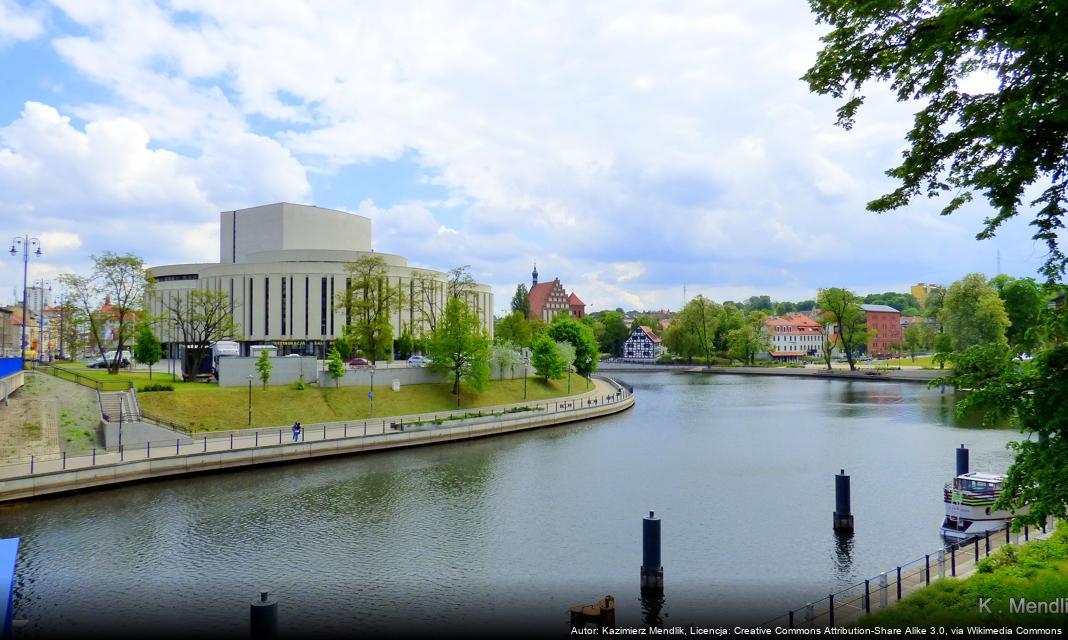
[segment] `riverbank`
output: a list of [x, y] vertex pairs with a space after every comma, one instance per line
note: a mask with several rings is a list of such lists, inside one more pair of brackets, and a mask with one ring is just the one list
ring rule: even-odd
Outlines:
[[881, 381], [926, 383], [948, 374], [949, 370], [937, 370], [917, 368], [907, 368], [891, 369], [866, 367], [851, 371], [847, 368], [836, 367], [830, 370], [823, 366], [795, 367], [747, 367], [743, 366], [719, 367], [655, 364], [644, 365], [631, 363], [610, 363], [601, 365], [600, 370], [606, 373], [635, 373], [670, 372], [694, 374], [722, 374], [778, 376], [799, 377], [821, 379], [856, 379], [870, 381]]
[[628, 388], [610, 379], [594, 379], [595, 387], [589, 392], [555, 401], [502, 406], [474, 414], [465, 413], [463, 419], [451, 420], [448, 413], [415, 419], [387, 418], [380, 421], [308, 425], [295, 440], [287, 429], [248, 430], [219, 437], [177, 438], [166, 443], [147, 443], [142, 447], [96, 452], [89, 456], [44, 460], [0, 467], [0, 502], [5, 502], [179, 475], [244, 468], [254, 465], [285, 463], [318, 458], [459, 441], [570, 423], [619, 413], [633, 406], [634, 399]]
[[952, 627], [976, 626], [986, 628], [1018, 627], [1059, 629], [1064, 628], [1068, 593], [1068, 527], [1061, 524], [1049, 539], [1033, 541], [1025, 545], [1007, 545], [980, 561], [974, 574], [964, 580], [942, 580], [907, 597], [894, 607], [865, 618], [858, 626], [864, 628], [902, 628], [922, 623], [926, 627], [937, 626]]

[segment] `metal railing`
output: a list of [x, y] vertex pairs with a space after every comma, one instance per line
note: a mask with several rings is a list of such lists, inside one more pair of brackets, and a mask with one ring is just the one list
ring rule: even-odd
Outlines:
[[0, 460], [0, 479], [8, 480], [73, 469], [91, 468], [100, 465], [194, 454], [315, 442], [371, 437], [397, 437], [416, 431], [429, 431], [497, 422], [507, 422], [525, 419], [532, 415], [549, 415], [573, 413], [623, 402], [633, 395], [619, 382], [602, 377], [617, 388], [616, 394], [591, 394], [554, 400], [512, 404], [495, 407], [372, 419], [305, 424], [294, 439], [291, 427], [277, 427], [194, 433], [185, 427], [151, 415], [143, 417], [181, 432], [181, 437], [134, 444], [124, 443], [121, 428], [117, 448], [92, 448], [90, 453], [69, 456], [65, 453], [24, 456]]
[[1048, 537], [1055, 525], [1051, 517], [1039, 530], [1026, 527], [1014, 533], [1008, 523], [1004, 528], [953, 543], [917, 559], [852, 585], [760, 624], [763, 628], [799, 628], [845, 626], [857, 623], [864, 616], [891, 607], [906, 596], [940, 579], [969, 575], [976, 570], [980, 560], [987, 557], [994, 551], [1008, 544], [1025, 542]]
[[114, 391], [125, 391], [134, 387], [134, 383], [127, 380], [102, 380], [76, 372], [72, 370], [50, 364], [33, 364], [33, 370], [75, 383], [95, 390], [99, 392]]

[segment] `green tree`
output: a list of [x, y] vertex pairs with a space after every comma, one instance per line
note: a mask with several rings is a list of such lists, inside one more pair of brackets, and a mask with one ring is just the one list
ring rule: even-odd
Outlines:
[[953, 351], [962, 352], [972, 346], [992, 343], [1007, 344], [1006, 331], [1009, 325], [1009, 318], [1005, 311], [1004, 304], [997, 292], [986, 280], [982, 274], [972, 273], [955, 282], [947, 289], [940, 315], [946, 333], [950, 338]]
[[567, 364], [559, 352], [553, 339], [546, 334], [541, 334], [534, 339], [532, 347], [531, 363], [534, 368], [536, 374], [543, 377], [546, 383], [551, 379], [561, 379], [566, 376]]
[[348, 335], [344, 335], [334, 340], [333, 348], [337, 350], [343, 360], [349, 360], [352, 356], [355, 350], [355, 346], [353, 343], [353, 339]]
[[598, 344], [590, 327], [566, 315], [558, 315], [548, 327], [547, 333], [549, 337], [558, 342], [568, 342], [574, 347], [575, 352], [572, 358], [564, 364], [568, 365], [574, 364], [576, 371], [583, 376], [588, 376], [595, 370], [599, 360]]
[[728, 335], [729, 350], [732, 357], [739, 360], [748, 365], [754, 365], [758, 354], [768, 352], [771, 347], [771, 341], [764, 324], [768, 316], [760, 311], [751, 311], [743, 326], [733, 330]]
[[405, 325], [400, 336], [398, 338], [396, 342], [396, 347], [399, 359], [406, 359], [410, 357], [414, 351], [415, 341], [407, 325]]
[[925, 341], [924, 328], [925, 323], [919, 322], [914, 322], [905, 329], [903, 334], [904, 344], [913, 361], [915, 361], [916, 354], [922, 349]]
[[742, 327], [745, 323], [745, 315], [741, 308], [733, 303], [725, 302], [720, 309], [719, 320], [714, 334], [713, 343], [713, 350], [722, 353], [729, 352], [728, 336], [731, 331]]
[[623, 313], [617, 310], [613, 310], [602, 314], [600, 319], [604, 327], [604, 333], [601, 341], [600, 350], [605, 353], [610, 354], [614, 357], [618, 357], [622, 355], [623, 346], [629, 333]]
[[154, 333], [150, 325], [146, 322], [141, 322], [138, 327], [134, 337], [133, 355], [135, 360], [143, 364], [147, 364], [149, 368], [149, 379], [152, 380], [152, 366], [159, 362], [163, 354], [161, 343], [159, 339]]
[[[328, 374], [334, 379], [336, 388], [340, 388], [340, 381], [345, 373], [345, 363], [341, 354], [336, 345], [331, 348], [327, 355], [325, 364]], [[267, 353], [263, 352], [260, 359]], [[257, 367], [260, 365], [257, 362]]]
[[828, 288], [820, 290], [817, 298], [819, 307], [822, 311], [821, 323], [834, 325], [835, 340], [845, 355], [851, 370], [856, 371], [855, 358], [868, 339], [868, 332], [866, 328], [866, 315], [859, 305], [858, 297], [851, 291], [843, 288]]
[[1010, 324], [1006, 332], [1006, 337], [1010, 345], [1019, 347], [1023, 350], [1030, 350], [1039, 342], [1037, 332], [1041, 316], [1047, 305], [1047, 297], [1039, 284], [1032, 278], [1017, 279], [1007, 275], [1001, 274], [991, 279], [990, 283], [998, 293], [1003, 302]]
[[371, 360], [381, 360], [391, 353], [393, 342], [392, 316], [404, 304], [404, 292], [398, 284], [391, 284], [388, 274], [388, 266], [382, 256], [370, 255], [358, 258], [355, 262], [346, 264], [346, 286], [339, 296], [339, 302], [346, 313], [346, 326], [351, 328], [351, 333]]
[[[261, 350], [256, 362], [255, 367], [259, 375], [264, 390], [266, 390], [270, 379], [273, 367], [268, 350]], [[335, 353], [337, 348], [332, 348], [331, 353]]]
[[670, 352], [682, 358], [686, 358], [688, 363], [692, 364], [694, 356], [704, 356], [705, 352], [695, 334], [677, 318], [665, 332], [663, 339], [664, 346]]
[[[979, 191], [995, 210], [977, 237], [992, 238], [1000, 224], [1023, 211], [1034, 212], [1035, 239], [1046, 242], [1049, 252], [1043, 270], [1051, 280], [1065, 273], [1065, 257], [1058, 245], [1058, 230], [1062, 228], [1068, 187], [1068, 120], [1064, 116], [1066, 85], [1064, 54], [1064, 6], [1059, 2], [1040, 3], [1016, 1], [992, 4], [983, 0], [959, 0], [952, 2], [809, 0], [818, 22], [831, 25], [815, 64], [804, 76], [812, 91], [846, 100], [838, 111], [838, 124], [849, 130], [865, 97], [860, 92], [864, 84], [888, 82], [900, 101], [921, 100], [924, 107], [916, 114], [901, 164], [887, 172], [900, 186], [867, 204], [870, 211], [883, 212], [906, 206], [914, 197], [953, 193], [942, 214], [954, 213]], [[990, 91], [965, 91], [958, 81], [975, 73], [989, 73], [997, 79]], [[1027, 194], [1039, 188], [1040, 195], [1032, 201]]]
[[675, 317], [671, 326], [680, 325], [680, 330], [689, 336], [684, 339], [679, 334], [675, 334], [675, 340], [678, 345], [685, 348], [688, 344], [690, 350], [694, 350], [694, 355], [704, 356], [706, 364], [710, 364], [712, 360], [713, 344], [720, 321], [722, 310], [720, 305], [701, 295], [697, 295], [689, 301]]
[[504, 379], [504, 373], [506, 369], [511, 371], [516, 366], [524, 363], [524, 359], [519, 355], [519, 347], [513, 343], [498, 343], [493, 346], [490, 360], [491, 366], [499, 372], [499, 379]]
[[430, 369], [435, 372], [451, 374], [453, 381], [453, 392], [457, 397], [457, 404], [460, 404], [460, 385], [461, 379], [477, 392], [483, 391], [489, 382], [491, 349], [489, 339], [481, 325], [478, 316], [468, 305], [456, 298], [451, 298], [446, 305], [445, 313], [436, 331], [432, 334], [429, 345]]
[[502, 343], [513, 343], [522, 347], [529, 347], [531, 342], [531, 324], [526, 315], [520, 311], [513, 311], [511, 314], [501, 319], [497, 324], [494, 335], [495, 341]]
[[530, 314], [530, 309], [529, 292], [524, 284], [519, 284], [511, 301], [511, 309], [513, 313], [521, 313], [524, 318], [528, 318]]
[[213, 289], [194, 289], [182, 296], [171, 296], [161, 295], [159, 301], [164, 313], [163, 317], [171, 320], [174, 328], [171, 340], [184, 346], [184, 352], [182, 365], [183, 379], [189, 381], [195, 379], [200, 363], [211, 351], [212, 344], [220, 340], [240, 338], [234, 319], [235, 312], [227, 293]]

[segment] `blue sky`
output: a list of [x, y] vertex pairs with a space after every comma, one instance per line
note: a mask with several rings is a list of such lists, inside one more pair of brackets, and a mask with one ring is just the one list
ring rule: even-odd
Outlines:
[[[109, 2], [0, 2], [0, 231], [10, 236], [31, 233], [43, 239], [44, 256], [32, 264], [31, 279], [86, 268], [89, 255], [106, 250], [137, 253], [150, 264], [217, 259], [217, 211], [286, 200], [357, 212], [373, 217], [375, 249], [405, 256], [415, 265], [441, 269], [469, 263], [477, 279], [494, 285], [499, 312], [537, 259], [542, 278], [558, 277], [594, 308], [679, 308], [685, 290], [721, 300], [768, 294], [777, 299], [812, 299], [819, 287], [848, 286], [860, 293], [903, 289], [917, 281], [948, 283], [970, 271], [995, 272], [999, 251], [1003, 273], [1032, 276], [1045, 255], [1024, 221], [1013, 221], [991, 242], [973, 239], [987, 211], [981, 202], [952, 217], [939, 217], [940, 201], [917, 201], [906, 210], [876, 216], [863, 206], [892, 185], [883, 173], [899, 156], [914, 106], [898, 104], [876, 86], [851, 133], [833, 126], [835, 101], [811, 95], [799, 78], [814, 59], [821, 32], [801, 2], [420, 3], [394, 2], [373, 6], [192, 0]], [[11, 257], [0, 263], [0, 301], [21, 281], [21, 263]], [[977, 77], [964, 84], [980, 91], [989, 83]]]

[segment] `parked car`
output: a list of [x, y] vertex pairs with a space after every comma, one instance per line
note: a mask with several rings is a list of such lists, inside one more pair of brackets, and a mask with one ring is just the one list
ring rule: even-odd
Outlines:
[[[106, 352], [105, 357], [98, 357], [92, 361], [86, 366], [89, 368], [107, 368], [110, 362], [114, 361], [116, 357], [116, 350]], [[123, 350], [119, 366], [122, 367], [129, 367], [132, 359], [131, 351]]]
[[430, 359], [424, 356], [420, 355], [412, 355], [407, 361], [409, 367], [424, 367], [431, 363]]
[[373, 366], [371, 362], [364, 358], [354, 358], [347, 363], [351, 367], [368, 367]]

